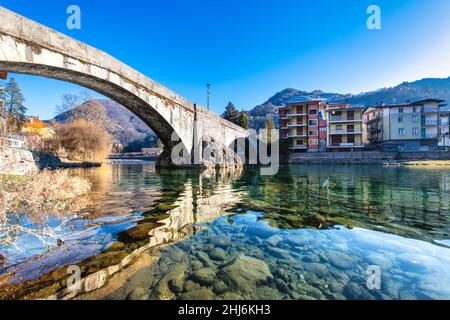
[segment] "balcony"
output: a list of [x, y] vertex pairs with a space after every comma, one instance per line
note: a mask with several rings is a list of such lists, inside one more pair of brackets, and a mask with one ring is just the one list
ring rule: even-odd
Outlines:
[[307, 116], [307, 113], [290, 113], [286, 116], [288, 117], [292, 117], [303, 116]]
[[421, 113], [438, 113], [439, 111], [439, 109], [437, 108], [422, 108], [421, 111]]
[[436, 139], [438, 138], [438, 134], [422, 134], [421, 137], [421, 139]]
[[362, 119], [360, 119], [353, 117], [335, 116], [330, 116], [330, 122], [362, 122]]
[[360, 129], [348, 130], [339, 130], [333, 129], [335, 130], [329, 130], [329, 134], [333, 134], [331, 135], [337, 134], [335, 135], [344, 134], [362, 134], [362, 130]]
[[305, 150], [307, 149], [307, 145], [295, 145], [297, 146], [293, 146], [289, 147], [289, 150]]
[[375, 122], [376, 121], [381, 120], [381, 116], [377, 116], [373, 117], [367, 120], [367, 123]]
[[427, 121], [422, 121], [421, 124], [423, 126], [437, 126], [438, 124], [438, 120], [425, 120]]
[[300, 138], [307, 137], [307, 135], [305, 134], [289, 134], [285, 137], [290, 138]]
[[289, 128], [296, 127], [303, 127], [308, 125], [305, 123], [289, 123], [291, 124], [287, 124], [288, 129]]
[[364, 144], [360, 143], [331, 143], [329, 147], [332, 148], [360, 148], [364, 147]]

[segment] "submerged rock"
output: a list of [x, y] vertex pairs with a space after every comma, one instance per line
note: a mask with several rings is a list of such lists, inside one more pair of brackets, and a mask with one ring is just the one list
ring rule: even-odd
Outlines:
[[202, 287], [199, 284], [194, 282], [190, 280], [189, 280], [185, 282], [184, 286], [184, 290], [187, 292], [199, 289]]
[[263, 241], [265, 242], [271, 246], [275, 247], [276, 246], [284, 239], [278, 235], [274, 235]]
[[[176, 298], [174, 291], [178, 290], [178, 284], [174, 288], [172, 284], [176, 284], [180, 282], [184, 279], [187, 268], [187, 266], [184, 262], [173, 267], [169, 273], [162, 277], [156, 286], [152, 291], [149, 297], [154, 300], [172, 300]], [[170, 289], [172, 285], [172, 290]]]
[[192, 260], [191, 266], [194, 271], [198, 270], [204, 267], [203, 263], [201, 261], [195, 260], [193, 262]]
[[149, 297], [148, 290], [144, 288], [140, 287], [131, 292], [127, 297], [127, 300], [148, 300]]
[[328, 269], [326, 265], [325, 264], [315, 263], [305, 263], [304, 265], [304, 269], [308, 272], [312, 273], [317, 276], [321, 278], [326, 276], [328, 273]]
[[226, 252], [222, 249], [217, 247], [210, 251], [209, 256], [211, 259], [215, 260], [224, 261], [228, 260], [228, 256]]
[[229, 237], [220, 235], [221, 236], [216, 236], [211, 238], [211, 244], [212, 244], [217, 247], [226, 248], [230, 247], [232, 244], [232, 243]]
[[291, 257], [288, 251], [283, 249], [278, 248], [276, 247], [268, 246], [266, 249], [267, 252], [272, 256], [276, 258], [283, 259], [290, 259]]
[[273, 276], [269, 269], [268, 265], [264, 261], [246, 256], [239, 256], [233, 260], [230, 264], [222, 268], [220, 272], [220, 276], [225, 282], [234, 287], [245, 292], [249, 292], [253, 290], [256, 285], [263, 284], [273, 279]]
[[221, 296], [220, 295], [220, 299], [224, 300], [233, 301], [244, 300], [241, 296], [233, 292], [227, 292]]
[[202, 288], [187, 292], [181, 295], [181, 300], [214, 300], [214, 293], [209, 289], [205, 288]]
[[203, 268], [196, 271], [192, 274], [193, 279], [197, 282], [204, 285], [209, 285], [213, 284], [216, 277], [215, 273], [212, 269], [208, 268]]
[[198, 259], [207, 267], [213, 267], [214, 265], [214, 264], [207, 254], [204, 252], [201, 251], [197, 253], [197, 255]]
[[214, 284], [214, 289], [213, 289], [215, 293], [220, 294], [224, 293], [228, 291], [228, 287], [223, 281], [219, 281]]
[[373, 298], [367, 291], [364, 287], [355, 283], [349, 283], [344, 287], [343, 292], [343, 293], [347, 299], [352, 300], [373, 300]]
[[345, 270], [350, 269], [354, 267], [356, 263], [355, 259], [348, 255], [344, 253], [337, 251], [330, 251], [326, 253], [329, 260], [329, 261], [334, 267]]

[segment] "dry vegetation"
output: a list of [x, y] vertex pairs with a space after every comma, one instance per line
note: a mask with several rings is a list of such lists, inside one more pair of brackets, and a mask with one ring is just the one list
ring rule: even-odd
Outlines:
[[81, 177], [71, 175], [69, 171], [58, 170], [56, 171], [44, 171], [29, 177], [22, 177], [0, 176], [0, 224], [6, 222], [6, 214], [28, 214], [35, 221], [39, 221], [46, 215], [61, 215], [68, 212], [72, 212], [80, 209], [83, 204], [80, 197], [87, 194], [91, 190], [91, 185], [89, 181]]
[[68, 124], [55, 125], [55, 134], [52, 143], [53, 144], [52, 148], [63, 152], [69, 160], [80, 161], [101, 161], [107, 158], [111, 150], [111, 137], [106, 130], [98, 124], [81, 119], [78, 119]]

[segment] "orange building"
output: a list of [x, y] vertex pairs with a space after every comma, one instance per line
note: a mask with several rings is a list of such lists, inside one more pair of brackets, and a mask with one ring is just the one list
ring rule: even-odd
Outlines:
[[25, 133], [35, 133], [39, 134], [42, 138], [47, 139], [51, 137], [54, 133], [54, 131], [44, 122], [37, 117], [30, 117], [26, 119], [24, 124], [22, 128], [22, 132]]

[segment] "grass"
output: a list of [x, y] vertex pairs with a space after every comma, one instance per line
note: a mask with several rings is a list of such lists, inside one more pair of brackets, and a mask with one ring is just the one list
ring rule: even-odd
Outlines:
[[87, 194], [91, 189], [91, 185], [89, 181], [81, 177], [75, 176], [66, 170], [58, 170], [54, 171], [43, 171], [34, 175], [26, 177], [0, 175], [0, 223], [5, 223], [8, 214], [28, 214], [34, 221], [38, 221], [49, 215], [61, 215], [69, 211], [81, 209], [82, 201], [79, 201], [79, 197]]

